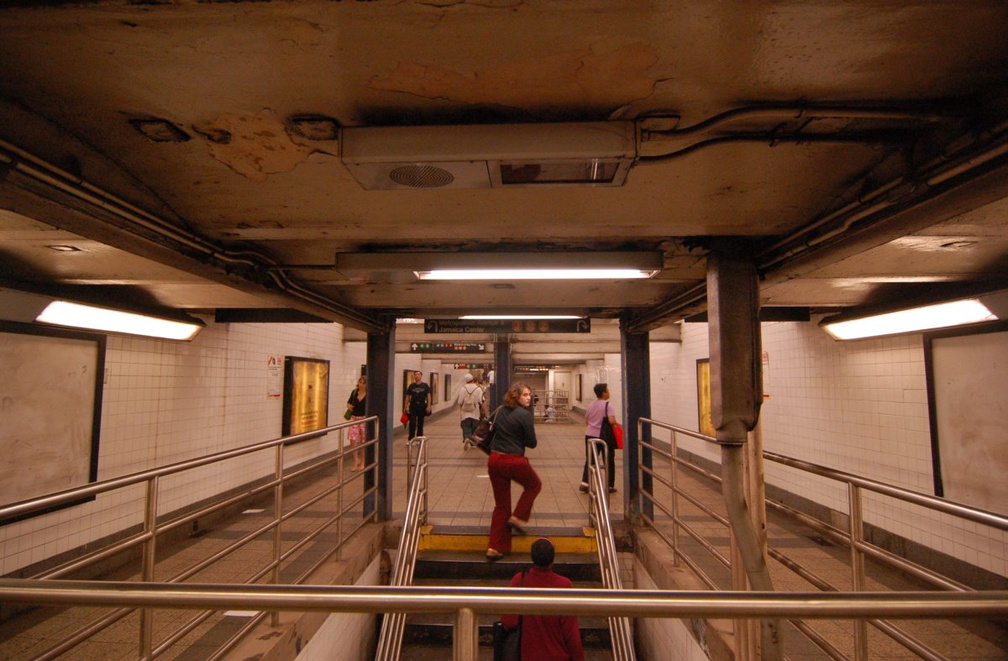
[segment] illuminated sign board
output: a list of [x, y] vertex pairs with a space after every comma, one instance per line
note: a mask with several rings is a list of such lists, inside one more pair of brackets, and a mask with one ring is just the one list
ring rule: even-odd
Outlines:
[[444, 342], [410, 342], [410, 350], [413, 352], [436, 353], [476, 353], [488, 351], [488, 345], [482, 342], [476, 343]]
[[492, 333], [496, 334], [519, 333], [591, 333], [591, 323], [590, 319], [586, 319], [512, 320], [478, 320], [456, 319], [424, 319], [424, 333]]

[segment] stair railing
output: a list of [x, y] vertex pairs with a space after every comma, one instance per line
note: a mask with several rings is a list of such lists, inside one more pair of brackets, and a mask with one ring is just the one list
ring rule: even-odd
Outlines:
[[[344, 422], [315, 431], [260, 442], [93, 483], [0, 507], [0, 523], [41, 513], [63, 505], [100, 497], [129, 499], [130, 489], [145, 488], [145, 495], [137, 504], [141, 519], [108, 542], [94, 542], [94, 548], [22, 580], [22, 585], [44, 587], [52, 581], [96, 573], [103, 564], [139, 554], [138, 585], [153, 583], [156, 575], [158, 546], [166, 536], [196, 528], [201, 520], [218, 516], [234, 508], [272, 496], [272, 510], [249, 520], [255, 527], [199, 561], [159, 577], [163, 584], [183, 585], [203, 571], [252, 547], [264, 534], [272, 534], [271, 549], [260, 564], [245, 566], [250, 574], [241, 580], [245, 586], [267, 581], [280, 585], [280, 569], [293, 567], [296, 559], [306, 563], [287, 583], [304, 584], [317, 569], [342, 550], [346, 542], [359, 530], [378, 518], [373, 504], [377, 486], [363, 487], [365, 475], [376, 470], [380, 457], [358, 472], [348, 472], [343, 465], [353, 452], [372, 446], [378, 451], [379, 421], [373, 415], [361, 421]], [[250, 476], [250, 482], [203, 502], [170, 512], [161, 511], [173, 480], [192, 479], [203, 471], [237, 471], [233, 462], [240, 462], [242, 474]], [[155, 620], [151, 608], [141, 608], [138, 619], [137, 658], [155, 659], [208, 621], [220, 615], [214, 610], [202, 610], [171, 627], [161, 640], [154, 640]], [[36, 654], [35, 659], [52, 659], [75, 652], [77, 646], [132, 615], [137, 608], [113, 602], [114, 610], [76, 621], [53, 646]], [[279, 542], [297, 517], [321, 501], [336, 511], [301, 534], [285, 547]], [[209, 659], [220, 659], [260, 622], [277, 611], [261, 611], [247, 620]], [[316, 460], [293, 464], [284, 453], [291, 446], [318, 437], [321, 451]], [[324, 489], [302, 498], [291, 496], [291, 489], [302, 480], [330, 471], [336, 476]], [[335, 527], [337, 542], [317, 557], [310, 553], [312, 542]], [[363, 445], [351, 447], [345, 436], [347, 428], [363, 423], [368, 433]], [[96, 580], [78, 583], [85, 586], [103, 584]]]
[[[937, 598], [941, 591], [977, 594], [980, 598], [995, 591], [977, 590], [873, 543], [865, 535], [865, 494], [890, 498], [920, 508], [931, 515], [944, 515], [961, 527], [965, 521], [989, 527], [991, 535], [1008, 530], [1008, 517], [772, 452], [763, 452], [763, 460], [795, 469], [802, 475], [829, 479], [846, 489], [848, 498], [845, 529], [780, 502], [766, 499], [766, 506], [807, 526], [823, 538], [845, 548], [849, 554], [850, 583], [854, 593], [867, 591], [866, 561], [872, 560], [883, 566], [906, 574], [930, 586]], [[687, 553], [681, 537], [706, 551], [708, 557], [724, 568], [732, 569], [732, 559], [707, 538], [699, 527], [680, 511], [680, 500], [730, 530], [728, 520], [683, 486], [680, 470], [719, 485], [722, 479], [716, 471], [707, 470], [679, 453], [679, 437], [696, 439], [713, 445], [717, 439], [653, 419], [641, 418], [638, 422], [638, 457], [641, 489], [639, 510], [644, 526], [655, 533], [672, 551], [676, 564], [683, 563], [711, 590], [725, 589], [701, 564]], [[871, 658], [867, 626], [872, 626], [920, 658], [939, 660], [946, 658], [922, 640], [887, 619], [861, 617], [852, 619], [853, 654], [847, 657], [835, 642], [815, 629], [800, 615], [789, 619], [792, 625], [831, 658], [861, 661]], [[769, 545], [766, 551], [769, 557], [827, 595], [842, 591], [843, 587], [815, 570], [809, 562], [787, 554], [784, 549]], [[669, 441], [662, 441], [643, 434], [644, 426], [669, 432]], [[651, 459], [647, 464], [642, 460], [646, 451]], [[885, 594], [871, 591], [873, 597]], [[668, 473], [658, 467], [660, 462]]]
[[[623, 590], [619, 561], [609, 514], [608, 471], [613, 468], [606, 465], [607, 447], [606, 442], [597, 438], [587, 439], [589, 463], [589, 520], [595, 531], [600, 569], [604, 588], [610, 590]], [[615, 661], [632, 661], [636, 659], [634, 647], [632, 626], [629, 618], [611, 616], [607, 618]]]
[[[408, 496], [402, 529], [390, 581], [391, 587], [406, 587], [412, 584], [422, 526], [427, 520], [427, 482], [428, 462], [427, 437], [419, 436], [408, 441], [407, 451], [408, 461]], [[375, 661], [396, 661], [400, 656], [407, 612], [385, 612], [375, 656]]]

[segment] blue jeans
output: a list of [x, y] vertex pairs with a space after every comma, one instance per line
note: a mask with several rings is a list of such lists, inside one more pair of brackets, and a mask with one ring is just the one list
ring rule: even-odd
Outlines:
[[479, 420], [474, 418], [463, 418], [460, 423], [463, 440], [464, 440], [473, 434], [478, 426]]

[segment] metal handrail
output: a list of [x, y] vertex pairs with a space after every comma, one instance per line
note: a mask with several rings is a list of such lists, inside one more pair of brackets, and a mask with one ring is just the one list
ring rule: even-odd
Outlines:
[[516, 613], [524, 614], [680, 618], [696, 617], [761, 619], [768, 616], [799, 617], [814, 619], [853, 619], [885, 616], [900, 619], [923, 619], [986, 616], [1008, 616], [1008, 590], [973, 592], [920, 592], [869, 593], [847, 592], [772, 592], [572, 589], [487, 587], [473, 588], [418, 586], [403, 587], [334, 585], [330, 586], [303, 585], [295, 586], [150, 583], [13, 579], [0, 579], [0, 601], [6, 603], [81, 606], [123, 606], [182, 609], [217, 609], [232, 608], [271, 611], [370, 613], [397, 612], [451, 613], [464, 608], [480, 614]]
[[[767, 505], [794, 517], [832, 539], [846, 545], [851, 551], [852, 584], [858, 593], [865, 584], [865, 556], [925, 581], [939, 590], [976, 594], [992, 594], [988, 591], [979, 592], [875, 545], [863, 539], [862, 491], [870, 491], [1001, 530], [1008, 530], [1008, 517], [916, 492], [776, 453], [763, 452], [764, 459], [846, 484], [848, 489], [848, 529], [844, 531], [785, 505], [767, 500]], [[718, 589], [714, 581], [679, 548], [678, 535], [680, 529], [695, 538], [721, 565], [727, 562], [706, 540], [702, 540], [678, 515], [676, 501], [683, 496], [718, 522], [727, 525], [726, 520], [688, 494], [678, 485], [677, 468], [686, 468], [720, 484], [720, 477], [678, 456], [677, 436], [685, 436], [716, 445], [716, 439], [656, 420], [641, 418], [638, 422], [639, 454], [647, 449], [655, 456], [665, 458], [670, 464], [671, 478], [667, 480], [659, 472], [639, 461], [641, 476], [646, 475], [674, 492], [670, 509], [644, 489], [640, 490], [642, 521], [672, 548], [674, 559], [685, 562], [713, 591]], [[928, 659], [945, 659], [940, 654], [890, 622], [870, 617], [854, 618], [855, 632], [854, 658], [860, 661], [868, 657], [866, 623], [870, 624], [920, 657]], [[838, 588], [777, 549], [768, 546], [768, 555], [827, 594], [839, 594]], [[811, 630], [798, 618], [791, 623], [832, 658], [848, 659]], [[643, 433], [645, 425], [670, 431], [669, 451], [654, 444]], [[657, 507], [672, 519], [672, 536], [666, 535], [648, 513]], [[929, 592], [924, 594], [937, 596], [942, 593]]]
[[[597, 438], [590, 438], [585, 441], [588, 450], [589, 478], [589, 519], [596, 532], [597, 550], [603, 586], [609, 590], [623, 590], [620, 565], [609, 515], [608, 471], [615, 468], [607, 465], [607, 445], [604, 440]], [[627, 617], [609, 616], [607, 618], [615, 661], [635, 661], [636, 657], [633, 642], [633, 633], [630, 621]]]
[[[428, 438], [420, 436], [409, 440], [407, 449], [408, 463], [408, 495], [405, 514], [394, 566], [390, 578], [390, 587], [404, 587], [412, 584], [422, 526], [427, 520]], [[407, 612], [386, 612], [383, 621], [375, 656], [375, 661], [396, 661], [400, 655]]]
[[[141, 581], [153, 582], [158, 537], [213, 513], [271, 491], [273, 492], [273, 515], [268, 521], [193, 565], [167, 578], [168, 583], [181, 583], [267, 532], [273, 535], [272, 559], [245, 581], [249, 585], [266, 577], [278, 584], [280, 567], [307, 544], [335, 524], [338, 542], [294, 579], [295, 583], [303, 581], [342, 547], [351, 536], [370, 521], [377, 521], [377, 509], [366, 500], [378, 490], [376, 486], [363, 489], [363, 494], [346, 504], [343, 498], [343, 488], [377, 466], [377, 459], [359, 473], [347, 477], [343, 471], [343, 460], [351, 451], [345, 443], [344, 430], [357, 424], [374, 431], [357, 450], [377, 446], [379, 420], [374, 416], [357, 421], [345, 422], [312, 432], [279, 438], [94, 483], [0, 507], [0, 521], [37, 513], [58, 505], [140, 484], [146, 484], [142, 530], [123, 539], [23, 580], [47, 583], [134, 548], [141, 547]], [[272, 477], [236, 495], [212, 502], [167, 520], [158, 518], [158, 500], [162, 478], [231, 459], [273, 449]], [[183, 623], [154, 646], [152, 614], [148, 608], [141, 611], [138, 646], [140, 658], [155, 659], [213, 615], [213, 611], [200, 612]], [[336, 512], [284, 551], [280, 543], [280, 531], [284, 522], [335, 492], [337, 499]], [[36, 661], [54, 659], [130, 614], [134, 608], [120, 607], [77, 628], [48, 649], [32, 658]], [[338, 467], [336, 483], [285, 514], [283, 487], [311, 473], [334, 465]], [[285, 446], [311, 438], [325, 436], [336, 431], [337, 447], [316, 461], [288, 470], [284, 463]], [[220, 658], [248, 632], [271, 613], [262, 612], [250, 618], [210, 659]], [[344, 529], [344, 516], [359, 505], [363, 507], [361, 519], [349, 529]]]

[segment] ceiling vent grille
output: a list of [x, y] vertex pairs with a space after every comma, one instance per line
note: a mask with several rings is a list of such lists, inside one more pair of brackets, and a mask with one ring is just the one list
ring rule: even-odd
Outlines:
[[437, 188], [449, 185], [454, 181], [454, 177], [449, 171], [442, 168], [430, 165], [407, 165], [393, 168], [389, 174], [389, 179], [400, 185], [413, 188]]

